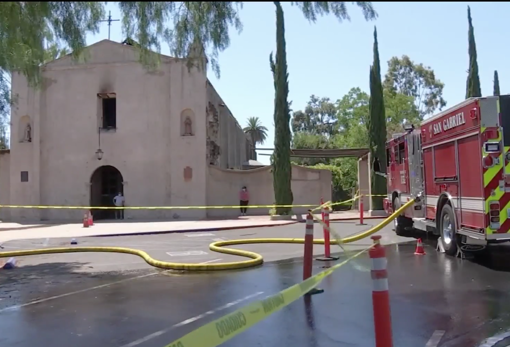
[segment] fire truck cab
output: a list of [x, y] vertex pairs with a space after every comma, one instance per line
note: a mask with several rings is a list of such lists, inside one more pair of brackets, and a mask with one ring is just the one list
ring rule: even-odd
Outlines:
[[386, 145], [387, 165], [387, 183], [388, 195], [384, 202], [386, 212], [391, 213], [414, 197], [415, 203], [394, 221], [396, 234], [405, 235], [412, 228], [428, 232], [432, 232], [440, 236], [438, 241], [447, 254], [455, 256], [464, 245], [472, 245], [480, 250], [489, 243], [510, 241], [510, 95], [471, 98], [434, 116], [423, 121], [420, 127], [409, 129], [406, 133], [394, 136]]

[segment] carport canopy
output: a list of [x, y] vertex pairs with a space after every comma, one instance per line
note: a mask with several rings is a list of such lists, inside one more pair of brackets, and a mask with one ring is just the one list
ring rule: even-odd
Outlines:
[[[365, 156], [369, 153], [369, 149], [365, 148], [349, 148], [347, 149], [291, 149], [291, 157], [308, 158], [345, 158], [350, 157], [361, 158]], [[255, 150], [266, 151], [273, 151], [273, 148], [258, 148]]]

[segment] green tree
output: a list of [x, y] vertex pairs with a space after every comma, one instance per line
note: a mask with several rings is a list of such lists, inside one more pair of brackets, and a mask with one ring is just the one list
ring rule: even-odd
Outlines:
[[[385, 148], [386, 138], [386, 121], [382, 83], [381, 84], [380, 62], [378, 49], [377, 32], [375, 27], [374, 32], [374, 60], [370, 70], [370, 100], [369, 109], [370, 115], [368, 124], [369, 142], [369, 147], [372, 159], [372, 194], [377, 195], [386, 194], [386, 179], [379, 175], [373, 173], [377, 171], [382, 172], [386, 172], [386, 152]], [[382, 210], [382, 197], [372, 197], [372, 204], [374, 210]]]
[[305, 131], [314, 134], [334, 135], [336, 131], [336, 107], [334, 103], [330, 101], [328, 97], [320, 98], [314, 95], [311, 95], [306, 107], [305, 107], [304, 111], [297, 111], [293, 113], [292, 120], [292, 132], [300, 132]]
[[264, 126], [263, 126], [261, 121], [260, 121], [259, 117], [249, 117], [247, 121], [247, 126], [242, 130], [247, 134], [249, 134], [254, 144], [262, 144], [266, 141], [268, 129]]
[[[348, 133], [353, 128], [358, 126], [367, 127], [367, 120], [369, 112], [369, 95], [361, 90], [360, 88], [351, 88], [348, 93], [336, 102], [337, 112], [337, 119], [339, 131], [342, 134]], [[365, 147], [367, 146], [366, 141], [358, 138]]]
[[[349, 148], [368, 148], [370, 144], [368, 133], [369, 113], [369, 102], [370, 96], [359, 88], [352, 88], [348, 93], [335, 102], [337, 110], [335, 119], [338, 126], [337, 133], [332, 136], [312, 133], [305, 130], [294, 132], [292, 142], [292, 148], [301, 149], [326, 149]], [[294, 163], [315, 168], [326, 168], [332, 170], [333, 180], [333, 201], [341, 201], [351, 198], [357, 182], [357, 158], [337, 158], [333, 159], [321, 158], [293, 158]], [[387, 127], [387, 138], [391, 138], [391, 134], [403, 132], [402, 124], [409, 123], [418, 124], [421, 119], [413, 97], [384, 90], [384, 103]], [[349, 206], [339, 206], [338, 209], [345, 208]]]
[[[228, 48], [230, 41], [229, 31], [232, 26], [239, 32], [242, 28], [239, 13], [243, 2], [118, 2], [122, 16], [123, 30], [127, 37], [135, 39], [138, 44], [134, 46], [140, 51], [141, 62], [148, 68], [157, 65], [162, 40], [169, 43], [171, 54], [179, 58], [188, 57], [190, 62], [203, 58], [202, 53], [208, 58], [213, 70], [219, 78], [220, 72], [217, 56], [220, 52]], [[48, 60], [44, 49], [54, 42], [70, 48], [74, 58], [87, 58], [82, 54], [86, 41], [86, 32], [98, 32], [100, 23], [104, 16], [104, 2], [5, 2], [0, 5], [0, 72], [10, 74], [13, 70], [25, 74], [32, 85], [37, 85], [40, 81], [40, 66]], [[349, 18], [345, 2], [291, 2], [291, 5], [297, 6], [308, 20], [314, 22], [318, 16], [332, 13], [341, 21]], [[377, 15], [370, 2], [356, 2], [367, 20], [375, 19]], [[0, 94], [8, 94], [9, 84], [0, 73]], [[190, 49], [198, 43], [204, 50]], [[284, 16], [279, 2], [274, 2], [276, 6]], [[7, 109], [11, 100], [4, 100]]]
[[406, 124], [410, 124], [419, 125], [423, 119], [414, 101], [414, 97], [398, 93], [393, 93], [385, 89], [383, 92], [387, 129], [387, 139], [391, 138], [393, 134], [404, 132], [403, 126]]
[[[207, 58], [211, 62], [213, 70], [219, 75], [218, 53], [229, 47], [230, 42], [229, 29], [233, 26], [239, 33], [242, 29], [242, 25], [239, 15], [243, 2], [118, 2], [123, 18], [123, 28], [128, 37], [136, 38], [145, 57], [150, 55], [150, 50], [160, 52], [160, 41], [169, 42], [172, 56], [183, 57], [187, 56], [191, 46], [198, 40], [204, 47]], [[318, 16], [332, 13], [340, 20], [349, 19], [346, 2], [291, 2], [291, 5], [298, 7], [309, 21], [315, 22]], [[357, 2], [356, 6], [360, 7], [366, 19], [375, 19], [377, 15], [372, 6], [371, 2]]]
[[[293, 197], [291, 187], [291, 175], [290, 148], [291, 134], [289, 125], [290, 119], [290, 115], [288, 97], [288, 79], [286, 51], [284, 15], [280, 2], [275, 2], [276, 10], [276, 38], [277, 44], [275, 61], [270, 54], [270, 65], [274, 76], [275, 96], [274, 118], [275, 128], [275, 139], [274, 143], [275, 149], [273, 155], [273, 176], [275, 199], [277, 205], [292, 205]], [[280, 207], [275, 210], [278, 215], [289, 214], [290, 208], [286, 207]]]
[[[284, 14], [280, 2], [274, 2], [276, 9], [277, 44], [276, 61], [275, 63], [270, 55], [270, 63], [274, 78], [275, 90], [275, 109], [274, 113], [275, 129], [275, 150], [272, 157], [273, 171], [273, 178], [276, 204], [281, 205], [292, 204], [293, 198], [291, 187], [291, 175], [290, 150], [291, 133], [289, 125], [290, 119], [290, 111], [288, 99], [288, 80], [284, 23]], [[292, 2], [291, 4], [298, 6], [308, 20], [313, 21], [317, 20], [317, 15], [323, 15], [332, 12], [340, 21], [344, 19], [349, 19], [348, 13], [344, 2]], [[360, 7], [367, 20], [376, 18], [377, 15], [373, 9], [371, 2], [358, 2], [356, 4]], [[276, 214], [288, 214], [291, 208], [278, 208]]]
[[475, 97], [480, 97], [482, 96], [479, 76], [477, 60], [477, 55], [476, 44], [474, 34], [474, 28], [473, 28], [470, 8], [468, 5], [468, 23], [469, 27], [468, 32], [469, 54], [469, 67], [467, 81], [467, 87], [466, 98]]
[[[3, 74], [9, 74], [13, 71], [18, 71], [26, 75], [32, 85], [39, 83], [39, 67], [45, 62], [47, 46], [60, 41], [73, 50], [75, 57], [78, 57], [86, 43], [86, 33], [91, 32], [98, 32], [100, 21], [104, 14], [104, 4], [99, 2], [2, 2], [0, 6], [0, 69]], [[7, 77], [0, 79], [0, 89], [4, 90], [9, 89], [10, 85]], [[5, 98], [2, 103], [10, 103]]]
[[6, 146], [7, 130], [9, 124], [11, 100], [10, 85], [12, 72], [16, 71], [25, 75], [32, 86], [37, 86], [40, 81], [40, 68], [47, 60], [47, 53], [46, 48], [58, 43], [72, 48], [76, 58], [79, 56], [86, 42], [86, 34], [89, 32], [98, 33], [100, 22], [104, 14], [104, 3], [98, 2], [1, 2], [0, 7], [0, 132], [3, 138], [3, 146]]
[[63, 47], [62, 48], [57, 44], [53, 44], [47, 48], [45, 52], [45, 58], [43, 62], [48, 63], [52, 61], [63, 57], [69, 54], [70, 54], [70, 52], [67, 48]]
[[493, 91], [493, 95], [495, 96], [499, 96], [500, 94], [500, 92], [499, 79], [497, 70], [495, 70], [494, 73], [494, 79], [493, 83], [494, 83]]
[[[40, 66], [49, 60], [46, 48], [68, 46], [74, 58], [87, 58], [82, 54], [88, 32], [97, 33], [105, 13], [105, 2], [2, 2], [0, 8], [0, 96], [9, 95], [10, 82], [8, 76], [13, 70], [25, 74], [32, 86], [37, 86], [40, 81]], [[142, 62], [148, 67], [152, 65], [157, 57], [152, 51], [160, 52], [160, 41], [168, 42], [174, 55], [180, 57], [186, 56], [192, 44], [199, 39], [208, 49], [208, 56], [214, 70], [219, 74], [219, 68], [216, 57], [218, 53], [229, 46], [229, 29], [234, 26], [239, 32], [242, 27], [239, 17], [240, 2], [119, 2], [124, 32], [138, 41]], [[9, 108], [10, 102], [9, 98], [1, 98], [0, 110]]]
[[413, 97], [416, 105], [420, 113], [421, 117], [432, 114], [435, 110], [440, 110], [446, 105], [446, 101], [442, 98], [444, 85], [440, 80], [436, 78], [434, 71], [429, 67], [413, 62], [407, 55], [403, 55], [401, 58], [393, 57], [388, 61], [388, 69], [384, 81], [383, 87], [389, 91]]
[[[314, 134], [307, 132], [295, 132], [292, 138], [292, 148], [297, 149], [331, 149], [335, 148], [335, 142], [329, 137], [324, 135], [318, 134]], [[321, 163], [322, 164], [329, 164], [332, 160], [325, 158], [293, 158], [293, 162], [300, 165], [311, 166]]]

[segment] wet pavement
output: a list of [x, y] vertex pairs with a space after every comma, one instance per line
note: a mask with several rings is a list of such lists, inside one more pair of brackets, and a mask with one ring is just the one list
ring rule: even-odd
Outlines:
[[[239, 248], [260, 252], [268, 262], [255, 269], [201, 274], [193, 274], [154, 270], [135, 257], [115, 254], [69, 254], [20, 258], [21, 267], [10, 271], [0, 269], [0, 346], [21, 346], [44, 345], [55, 347], [81, 346], [146, 347], [161, 347], [208, 322], [253, 301], [275, 293], [300, 281], [302, 274], [302, 261], [294, 258], [302, 253], [302, 245], [252, 245]], [[425, 242], [426, 256], [414, 256], [415, 239], [398, 238], [388, 226], [381, 233], [388, 242], [411, 241], [387, 246], [394, 343], [395, 347], [460, 347], [479, 346], [486, 338], [510, 331], [510, 257], [506, 254], [507, 246], [498, 247], [491, 263], [453, 258], [434, 252], [434, 238]], [[353, 263], [342, 267], [320, 285], [325, 293], [313, 296], [310, 300], [301, 299], [227, 342], [222, 346], [288, 346], [305, 347], [374, 346], [369, 259], [363, 255]], [[276, 228], [238, 231], [191, 237], [181, 234], [133, 237], [79, 239], [80, 246], [113, 243], [119, 246], [136, 246], [163, 260], [199, 262], [231, 261], [231, 256], [207, 252], [207, 245], [214, 239], [267, 237], [266, 233], [276, 237], [302, 237], [303, 226], [287, 226]], [[4, 244], [6, 250], [67, 244], [69, 239], [15, 241]], [[510, 344], [504, 337], [483, 346], [503, 347]], [[354, 226], [342, 223], [339, 227], [344, 234], [352, 234]], [[323, 270], [324, 263], [315, 261], [314, 273]], [[441, 339], [437, 344], [427, 344], [434, 334]], [[363, 240], [350, 249], [365, 247], [369, 241]], [[185, 250], [195, 250], [194, 255], [183, 256]], [[280, 258], [288, 258], [277, 262], [269, 262]], [[198, 256], [198, 250], [208, 253]], [[323, 248], [316, 246], [317, 254]]]

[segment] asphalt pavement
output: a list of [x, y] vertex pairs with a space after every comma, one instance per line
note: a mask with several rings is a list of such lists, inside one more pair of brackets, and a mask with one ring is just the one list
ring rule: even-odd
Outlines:
[[[145, 347], [161, 347], [208, 322], [253, 301], [275, 293], [300, 281], [302, 277], [302, 245], [261, 244], [237, 246], [263, 254], [266, 264], [252, 269], [210, 273], [189, 273], [155, 270], [136, 257], [128, 255], [103, 253], [79, 253], [18, 258], [18, 269], [0, 271], [0, 346], [19, 346], [46, 345], [54, 347], [80, 346]], [[433, 250], [435, 239], [425, 240], [426, 256], [414, 256], [415, 239], [396, 236], [389, 226], [380, 231], [387, 249], [394, 341], [395, 347], [455, 347], [484, 346], [502, 347], [510, 344], [505, 334], [510, 328], [510, 277], [506, 264], [510, 264], [505, 248], [500, 248], [489, 264], [448, 257]], [[326, 291], [307, 300], [301, 299], [227, 342], [222, 346], [277, 346], [292, 345], [298, 347], [374, 346], [370, 268], [368, 256], [363, 256], [338, 270], [320, 285]], [[305, 225], [295, 224], [279, 227], [196, 233], [106, 238], [102, 237], [77, 239], [80, 246], [112, 245], [142, 249], [159, 260], [205, 263], [232, 261], [240, 258], [208, 251], [208, 244], [214, 241], [244, 238], [279, 237], [303, 237]], [[70, 242], [70, 238], [13, 241], [2, 244], [3, 251], [19, 249], [65, 246]], [[367, 229], [371, 226], [356, 226], [354, 222], [331, 223], [344, 236]], [[348, 248], [353, 250], [368, 247], [369, 240], [362, 240]], [[318, 274], [327, 263], [315, 261], [313, 271]], [[323, 246], [315, 246], [314, 254], [323, 254]], [[322, 235], [320, 225], [315, 225], [316, 238]]]

